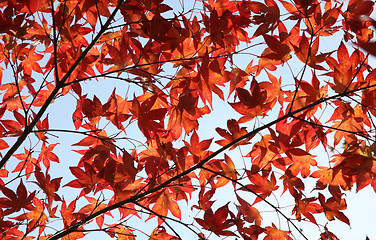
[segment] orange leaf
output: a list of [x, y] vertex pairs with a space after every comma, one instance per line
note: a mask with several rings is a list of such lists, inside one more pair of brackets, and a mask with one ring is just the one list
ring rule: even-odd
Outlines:
[[253, 174], [250, 172], [248, 172], [248, 176], [249, 180], [254, 184], [250, 184], [246, 185], [246, 188], [242, 187], [241, 190], [245, 191], [249, 191], [248, 189], [258, 194], [261, 197], [257, 197], [255, 201], [254, 201], [252, 205], [261, 201], [272, 194], [272, 192], [278, 189], [279, 188], [276, 184], [276, 179], [273, 173], [271, 174], [271, 178], [272, 179], [268, 180], [267, 176], [263, 176], [257, 173]]
[[319, 195], [319, 200], [322, 207], [328, 220], [332, 221], [336, 218], [350, 225], [350, 221], [349, 220], [345, 215], [344, 213], [340, 212], [340, 210], [345, 210], [347, 207], [345, 199], [342, 199], [338, 202], [335, 198], [331, 197], [325, 201], [325, 197], [320, 192]]
[[263, 239], [266, 240], [292, 240], [292, 239], [289, 235], [290, 232], [288, 231], [283, 231], [276, 228], [276, 227], [273, 222], [272, 227], [268, 226], [265, 228], [267, 236]]
[[[232, 119], [227, 121], [227, 126], [229, 130], [229, 132], [224, 129], [220, 128], [216, 128], [217, 133], [226, 139], [218, 140], [217, 139], [216, 143], [222, 146], [225, 146], [230, 143], [247, 134], [248, 132], [245, 127], [240, 128], [238, 123], [236, 120]], [[240, 145], [245, 145], [250, 144], [249, 139], [252, 137], [247, 137], [249, 138], [244, 139], [237, 143], [232, 146], [231, 146], [230, 150], [234, 149], [235, 148]]]
[[315, 219], [312, 214], [315, 214], [320, 213], [324, 211], [322, 206], [316, 203], [312, 203], [318, 199], [314, 198], [306, 198], [304, 199], [296, 199], [296, 204], [294, 208], [292, 213], [295, 213], [298, 220], [301, 220], [301, 214], [302, 214], [310, 221], [315, 224], [317, 224]]

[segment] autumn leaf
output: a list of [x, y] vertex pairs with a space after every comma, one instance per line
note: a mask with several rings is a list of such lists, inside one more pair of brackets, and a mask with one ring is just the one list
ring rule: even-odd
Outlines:
[[14, 219], [20, 221], [28, 220], [28, 229], [33, 230], [39, 227], [39, 234], [40, 234], [44, 231], [46, 223], [48, 219], [47, 215], [45, 215], [44, 210], [44, 202], [35, 197], [33, 199], [33, 205], [29, 207], [28, 207], [30, 211], [28, 212], [13, 218]]
[[125, 226], [121, 225], [116, 225], [109, 225], [109, 230], [107, 233], [111, 238], [117, 237], [117, 240], [134, 240], [136, 239], [134, 233], [133, 235], [133, 230], [130, 229]]
[[295, 213], [297, 219], [300, 220], [302, 219], [301, 215], [303, 215], [310, 221], [315, 224], [317, 224], [317, 223], [313, 215], [311, 214], [315, 214], [320, 213], [324, 211], [322, 206], [316, 203], [313, 202], [317, 200], [316, 198], [307, 198], [303, 199], [298, 199], [296, 200], [296, 204], [293, 210], [293, 213]]
[[164, 227], [162, 226], [160, 226], [153, 230], [153, 231], [149, 239], [150, 240], [157, 240], [161, 239], [172, 240], [177, 240], [178, 238], [167, 233]]
[[2, 192], [6, 197], [0, 198], [0, 207], [5, 208], [4, 215], [8, 215], [12, 213], [20, 211], [22, 209], [28, 209], [33, 200], [35, 195], [35, 191], [30, 194], [27, 193], [27, 190], [25, 186], [22, 181], [21, 181], [17, 188], [16, 192], [12, 191], [12, 190], [0, 184], [0, 188]]
[[231, 105], [239, 114], [245, 115], [237, 122], [242, 123], [252, 120], [255, 116], [264, 116], [264, 109], [265, 111], [264, 104], [267, 98], [267, 94], [265, 89], [261, 89], [259, 83], [254, 79], [251, 84], [251, 93], [245, 89], [239, 88], [235, 89], [240, 102], [231, 103]]
[[10, 146], [6, 143], [7, 142], [2, 139], [0, 139], [0, 150], [2, 150], [7, 148]]
[[32, 157], [32, 152], [26, 149], [23, 150], [26, 152], [22, 153], [16, 154], [13, 156], [15, 157], [22, 162], [17, 163], [19, 164], [14, 168], [13, 172], [19, 172], [23, 170], [24, 170], [28, 177], [26, 178], [30, 177], [30, 173], [34, 170], [35, 165], [40, 168], [40, 165], [37, 159]]
[[[227, 126], [229, 130], [229, 132], [224, 129], [220, 128], [216, 128], [217, 133], [226, 139], [218, 140], [217, 139], [216, 143], [222, 146], [224, 146], [230, 143], [247, 134], [248, 132], [245, 127], [240, 128], [238, 122], [234, 119], [232, 119], [227, 121]], [[234, 149], [235, 148], [240, 145], [245, 145], [250, 144], [249, 142], [250, 136], [249, 138], [241, 140], [241, 141], [231, 147], [230, 150]]]
[[212, 189], [208, 191], [205, 191], [205, 188], [203, 187], [202, 186], [199, 195], [199, 206], [195, 205], [191, 207], [194, 208], [205, 210], [204, 211], [208, 209], [213, 205], [215, 201], [210, 201], [210, 200], [213, 196], [215, 192], [215, 189]]
[[211, 208], [205, 210], [204, 219], [196, 218], [195, 219], [201, 226], [207, 230], [212, 232], [219, 236], [221, 235], [226, 236], [238, 236], [231, 231], [227, 230], [225, 230], [235, 224], [230, 220], [232, 219], [227, 219], [229, 212], [228, 208], [228, 204], [225, 204], [227, 205], [221, 207], [214, 212]]
[[49, 168], [50, 164], [50, 161], [57, 162], [59, 162], [59, 159], [57, 155], [52, 152], [54, 148], [55, 148], [57, 144], [50, 144], [47, 148], [45, 142], [43, 142], [42, 149], [41, 153], [40, 153], [38, 158], [38, 162], [42, 161], [46, 168]]
[[43, 57], [43, 55], [35, 53], [35, 47], [28, 52], [27, 57], [22, 63], [21, 68], [24, 72], [24, 74], [31, 76], [32, 72], [34, 71], [39, 73], [43, 73], [43, 72], [40, 66], [37, 62], [41, 60]]
[[263, 55], [264, 58], [268, 58], [277, 60], [281, 60], [282, 62], [286, 62], [287, 60], [291, 58], [290, 51], [291, 53], [291, 51], [288, 45], [282, 43], [277, 39], [275, 37], [264, 34], [263, 36], [267, 45], [272, 51], [271, 53]]
[[68, 186], [74, 188], [82, 188], [82, 190], [81, 194], [84, 195], [95, 189], [96, 185], [100, 180], [98, 176], [97, 177], [97, 173], [92, 166], [88, 164], [84, 164], [85, 168], [85, 171], [80, 168], [76, 167], [71, 167], [70, 169], [72, 173], [77, 179], [75, 179], [71, 181], [65, 185], [63, 186]]
[[[85, 196], [85, 197], [89, 203], [90, 204], [86, 205], [79, 210], [79, 213], [88, 214], [92, 213], [96, 211], [99, 211], [105, 208], [106, 206], [107, 205], [100, 202], [99, 203], [97, 199], [91, 197]], [[99, 228], [102, 228], [104, 223], [104, 215], [108, 215], [112, 217], [113, 217], [111, 213], [106, 213], [106, 214], [98, 216], [96, 219], [96, 222]]]
[[283, 184], [284, 188], [283, 193], [288, 189], [291, 195], [295, 198], [299, 198], [302, 192], [305, 188], [305, 186], [302, 180], [299, 178], [293, 175], [292, 174], [291, 172], [287, 171], [286, 171], [285, 175], [281, 176], [281, 179], [283, 179]]
[[[325, 232], [321, 233], [320, 236], [320, 240], [339, 240], [333, 233], [329, 231], [327, 227], [325, 225]], [[366, 240], [368, 240], [368, 237], [366, 237]]]
[[330, 55], [332, 53], [331, 52], [319, 54], [317, 55], [319, 44], [319, 38], [315, 39], [310, 45], [309, 39], [304, 35], [303, 35], [300, 40], [299, 46], [297, 46], [293, 45], [296, 54], [300, 61], [305, 62], [311, 67], [318, 70], [325, 70], [325, 68], [318, 64], [325, 61], [326, 57]]
[[296, 148], [294, 149], [288, 150], [286, 153], [293, 162], [293, 164], [287, 169], [295, 176], [296, 176], [300, 173], [303, 178], [309, 177], [310, 173], [310, 166], [316, 166], [317, 162], [314, 160], [315, 156], [311, 156], [301, 149]]
[[241, 198], [237, 195], [237, 200], [238, 200], [240, 205], [238, 206], [237, 206], [239, 210], [244, 217], [244, 218], [247, 222], [251, 223], [255, 222], [256, 226], [260, 226], [262, 217], [261, 216], [259, 211], [255, 208], [251, 206], [250, 205], [250, 204]]
[[[174, 197], [174, 193], [161, 193], [155, 202], [154, 206], [152, 208], [153, 211], [161, 215], [162, 216], [167, 216], [168, 212], [169, 211], [170, 211], [172, 215], [179, 219], [181, 218], [181, 211], [176, 201], [176, 197]], [[163, 221], [161, 218], [158, 218], [158, 223], [162, 225]], [[150, 215], [149, 219], [156, 216]]]
[[[215, 188], [219, 188], [225, 186], [230, 180], [231, 179], [236, 181], [238, 174], [237, 170], [236, 170], [234, 162], [231, 159], [226, 153], [223, 160], [214, 160], [210, 162], [207, 164], [207, 168], [211, 169], [213, 171], [220, 173], [220, 175], [217, 180], [215, 184]], [[205, 170], [200, 173], [200, 178], [208, 173], [209, 174], [205, 177], [209, 177], [208, 181], [211, 181], [212, 176], [211, 172]]]
[[196, 131], [193, 131], [192, 135], [190, 139], [190, 143], [184, 141], [186, 146], [187, 146], [192, 155], [194, 155], [194, 158], [198, 158], [198, 159], [194, 161], [197, 162], [206, 157], [210, 154], [210, 153], [211, 152], [206, 150], [210, 147], [212, 140], [212, 139], [203, 140], [200, 143], [198, 133], [197, 135]]
[[164, 130], [164, 126], [162, 120], [163, 120], [168, 109], [164, 108], [153, 108], [153, 104], [154, 105], [158, 97], [159, 96], [155, 95], [145, 100], [141, 105], [137, 99], [134, 99], [132, 103], [132, 114], [138, 118], [138, 125], [140, 129], [147, 138], [150, 138], [150, 132], [159, 132]]
[[263, 176], [257, 173], [253, 175], [250, 171], [248, 177], [252, 184], [249, 184], [244, 187], [240, 188], [240, 189], [244, 191], [248, 191], [250, 190], [260, 195], [256, 199], [252, 204], [253, 205], [261, 201], [272, 194], [273, 191], [278, 189], [279, 188], [276, 184], [276, 179], [273, 173], [271, 175], [270, 180], [268, 180], [267, 176]]
[[340, 210], [344, 210], [348, 207], [347, 206], [345, 199], [341, 199], [339, 203], [334, 197], [328, 198], [325, 202], [325, 197], [320, 192], [319, 196], [319, 200], [324, 212], [327, 219], [331, 221], [335, 219], [336, 218], [350, 225], [349, 219], [347, 218], [343, 212], [340, 212]]
[[341, 195], [342, 195], [340, 189], [347, 190], [351, 189], [352, 185], [352, 179], [351, 177], [344, 174], [343, 170], [337, 167], [333, 168], [329, 168], [320, 166], [319, 169], [311, 174], [311, 177], [318, 178], [319, 178], [317, 182], [316, 187], [318, 189], [324, 189], [328, 186], [329, 186], [329, 190], [332, 194], [336, 198], [340, 199]]
[[59, 190], [62, 177], [56, 178], [51, 179], [50, 173], [49, 175], [47, 171], [45, 175], [39, 168], [35, 173], [35, 176], [37, 181], [33, 183], [37, 184], [43, 191], [44, 191], [47, 196], [48, 199], [47, 206], [50, 210], [51, 209], [53, 200], [54, 201], [62, 201], [60, 197], [56, 192]]
[[275, 225], [273, 223], [272, 226], [268, 226], [265, 228], [267, 236], [263, 239], [266, 240], [291, 240], [293, 239], [289, 236], [290, 232], [288, 231], [284, 231], [277, 229]]

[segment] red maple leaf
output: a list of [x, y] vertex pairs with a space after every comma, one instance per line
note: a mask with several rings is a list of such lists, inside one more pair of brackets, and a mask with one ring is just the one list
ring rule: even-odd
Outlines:
[[[227, 126], [229, 130], [229, 132], [224, 129], [220, 128], [216, 128], [217, 133], [226, 139], [218, 140], [217, 139], [216, 143], [222, 146], [225, 146], [230, 143], [247, 134], [248, 132], [245, 127], [240, 128], [238, 123], [236, 120], [232, 119], [227, 121]], [[251, 137], [247, 137], [249, 138], [244, 139], [237, 143], [231, 146], [230, 151], [240, 145], [245, 145], [250, 144], [249, 139], [251, 139]]]
[[231, 219], [227, 219], [229, 213], [228, 204], [224, 205], [226, 206], [223, 206], [215, 211], [215, 212], [210, 208], [206, 209], [204, 215], [204, 219], [196, 218], [195, 219], [203, 228], [214, 233], [219, 236], [238, 236], [231, 231], [227, 230], [224, 230], [234, 225], [234, 223]]
[[313, 223], [317, 224], [315, 219], [312, 214], [315, 214], [320, 213], [324, 211], [322, 206], [316, 203], [313, 202], [317, 200], [316, 198], [307, 198], [303, 199], [296, 199], [296, 204], [293, 210], [293, 213], [295, 213], [298, 220], [299, 220], [303, 219], [301, 217], [302, 213], [307, 219]]
[[255, 201], [254, 201], [252, 205], [261, 201], [272, 194], [272, 192], [278, 189], [279, 188], [276, 184], [276, 179], [273, 173], [271, 175], [270, 180], [268, 180], [268, 176], [266, 175], [263, 176], [257, 173], [253, 174], [252, 172], [248, 172], [248, 177], [252, 184], [249, 184], [244, 187], [240, 188], [240, 190], [247, 191], [251, 190], [255, 193], [259, 194], [260, 197], [257, 197]]
[[0, 188], [2, 192], [6, 197], [7, 198], [0, 198], [0, 205], [2, 208], [6, 208], [6, 209], [3, 213], [4, 215], [8, 215], [14, 212], [18, 212], [22, 209], [28, 209], [31, 205], [32, 202], [35, 195], [35, 191], [28, 195], [26, 188], [22, 181], [21, 181], [17, 188], [16, 193], [12, 191], [12, 190], [0, 184]]
[[268, 226], [265, 228], [267, 236], [263, 239], [266, 240], [291, 240], [293, 239], [289, 236], [290, 232], [289, 231], [285, 231], [277, 229], [275, 225], [273, 224], [272, 223], [272, 227]]
[[59, 162], [59, 160], [58, 156], [54, 153], [53, 154], [53, 149], [59, 144], [50, 144], [47, 148], [45, 142], [43, 142], [42, 149], [41, 153], [40, 153], [38, 158], [38, 162], [43, 161], [44, 166], [47, 168], [49, 168], [50, 164], [50, 161], [57, 162]]

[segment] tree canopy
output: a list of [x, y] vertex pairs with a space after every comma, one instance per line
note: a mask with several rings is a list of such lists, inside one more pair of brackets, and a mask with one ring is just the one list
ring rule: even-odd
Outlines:
[[[321, 0], [96, 0], [3, 0], [0, 4], [0, 239], [58, 239], [71, 240], [100, 235], [120, 240], [145, 239], [263, 239], [267, 240], [300, 239], [337, 239], [338, 232], [330, 228], [330, 221], [339, 221], [350, 226], [351, 216], [346, 215], [346, 193], [352, 190], [376, 189], [376, 73], [374, 59], [376, 47], [373, 37], [376, 21], [372, 19], [374, 1], [362, 0], [339, 1]], [[317, 229], [317, 235], [309, 237], [301, 227], [303, 223]]]

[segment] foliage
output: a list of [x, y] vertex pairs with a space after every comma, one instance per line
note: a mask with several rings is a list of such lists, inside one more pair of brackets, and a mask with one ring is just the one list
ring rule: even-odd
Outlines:
[[[152, 0], [70, 0], [60, 1], [22, 0], [5, 0], [0, 3], [0, 59], [1, 65], [0, 148], [2, 158], [0, 162], [0, 235], [2, 239], [79, 239], [100, 232], [117, 239], [135, 239], [141, 236], [151, 239], [183, 239], [182, 228], [198, 239], [218, 238], [240, 239], [278, 239], [309, 238], [298, 227], [303, 220], [316, 227], [320, 239], [337, 239], [335, 232], [326, 225], [329, 220], [341, 221], [349, 225], [351, 220], [346, 215], [346, 192], [355, 188], [357, 192], [370, 185], [376, 192], [376, 145], [374, 140], [376, 108], [376, 72], [371, 65], [372, 56], [376, 54], [376, 43], [371, 40], [376, 23], [372, 18], [374, 2], [366, 0], [335, 1], [301, 0], [268, 0], [262, 1], [236, 0], [174, 1]], [[204, 125], [205, 118], [216, 115], [214, 123]], [[274, 211], [274, 219], [265, 219], [265, 211]], [[204, 135], [203, 130], [214, 129], [213, 136]], [[112, 94], [103, 94], [110, 87]], [[227, 199], [220, 197], [225, 190]], [[67, 148], [64, 135], [71, 146]]]

